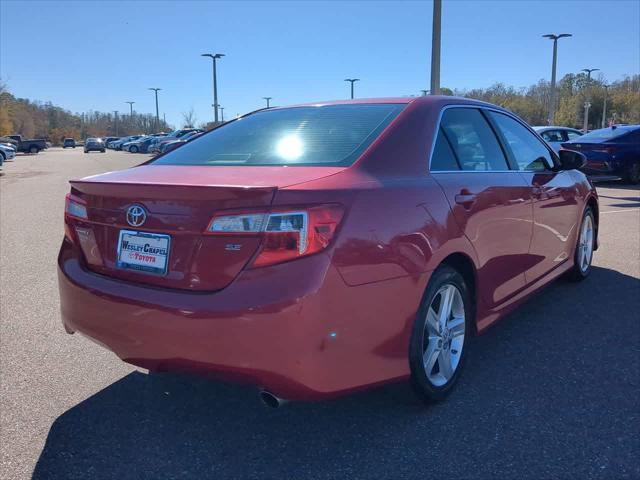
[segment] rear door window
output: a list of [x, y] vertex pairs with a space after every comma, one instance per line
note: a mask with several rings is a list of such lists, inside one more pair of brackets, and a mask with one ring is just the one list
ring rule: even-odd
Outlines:
[[568, 140], [572, 140], [578, 138], [583, 135], [581, 133], [574, 131], [569, 130], [565, 132]]
[[456, 156], [462, 170], [478, 171], [509, 170], [505, 156], [493, 131], [481, 112], [474, 108], [448, 108], [443, 114], [441, 123], [442, 129]]
[[551, 130], [549, 131], [544, 131], [541, 136], [542, 136], [545, 141], [552, 142], [560, 142], [564, 141], [562, 134], [562, 132], [558, 130]]
[[495, 122], [506, 142], [506, 147], [511, 153], [518, 166], [519, 170], [528, 171], [543, 171], [551, 168], [554, 164], [548, 148], [531, 132], [522, 124], [509, 116], [498, 112], [490, 111], [488, 113]]
[[438, 134], [432, 156], [430, 168], [431, 171], [453, 171], [460, 170], [460, 167], [453, 151], [441, 127]]

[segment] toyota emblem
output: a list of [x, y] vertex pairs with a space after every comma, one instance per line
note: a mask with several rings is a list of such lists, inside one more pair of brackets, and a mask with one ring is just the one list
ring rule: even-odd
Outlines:
[[146, 220], [147, 215], [145, 210], [142, 206], [138, 205], [132, 205], [127, 209], [126, 218], [128, 224], [133, 227], [138, 227], [143, 225]]

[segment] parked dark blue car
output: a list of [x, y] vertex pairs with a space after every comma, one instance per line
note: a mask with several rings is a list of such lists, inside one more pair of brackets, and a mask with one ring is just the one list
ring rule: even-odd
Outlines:
[[582, 152], [587, 158], [587, 163], [582, 170], [586, 174], [593, 177], [600, 176], [611, 176], [620, 177], [625, 181], [632, 184], [640, 184], [640, 125], [619, 125], [593, 131], [571, 141], [562, 144], [562, 148]]

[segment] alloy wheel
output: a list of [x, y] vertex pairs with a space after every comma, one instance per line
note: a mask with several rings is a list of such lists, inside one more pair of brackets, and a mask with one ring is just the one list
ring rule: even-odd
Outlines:
[[581, 229], [580, 239], [578, 247], [579, 249], [578, 257], [580, 270], [583, 272], [587, 271], [591, 264], [593, 253], [593, 221], [591, 215], [586, 215]]
[[423, 341], [423, 364], [427, 378], [434, 385], [439, 387], [445, 385], [453, 376], [459, 364], [464, 344], [466, 318], [463, 299], [461, 294], [457, 287], [452, 284], [446, 284], [441, 287], [433, 298], [427, 312]]

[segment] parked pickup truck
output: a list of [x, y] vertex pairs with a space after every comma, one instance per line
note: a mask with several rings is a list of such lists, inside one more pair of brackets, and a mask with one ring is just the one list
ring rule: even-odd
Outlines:
[[17, 151], [19, 152], [30, 153], [34, 154], [39, 152], [47, 148], [46, 141], [43, 139], [22, 139], [21, 135], [9, 135], [8, 137], [16, 141], [17, 143]]

